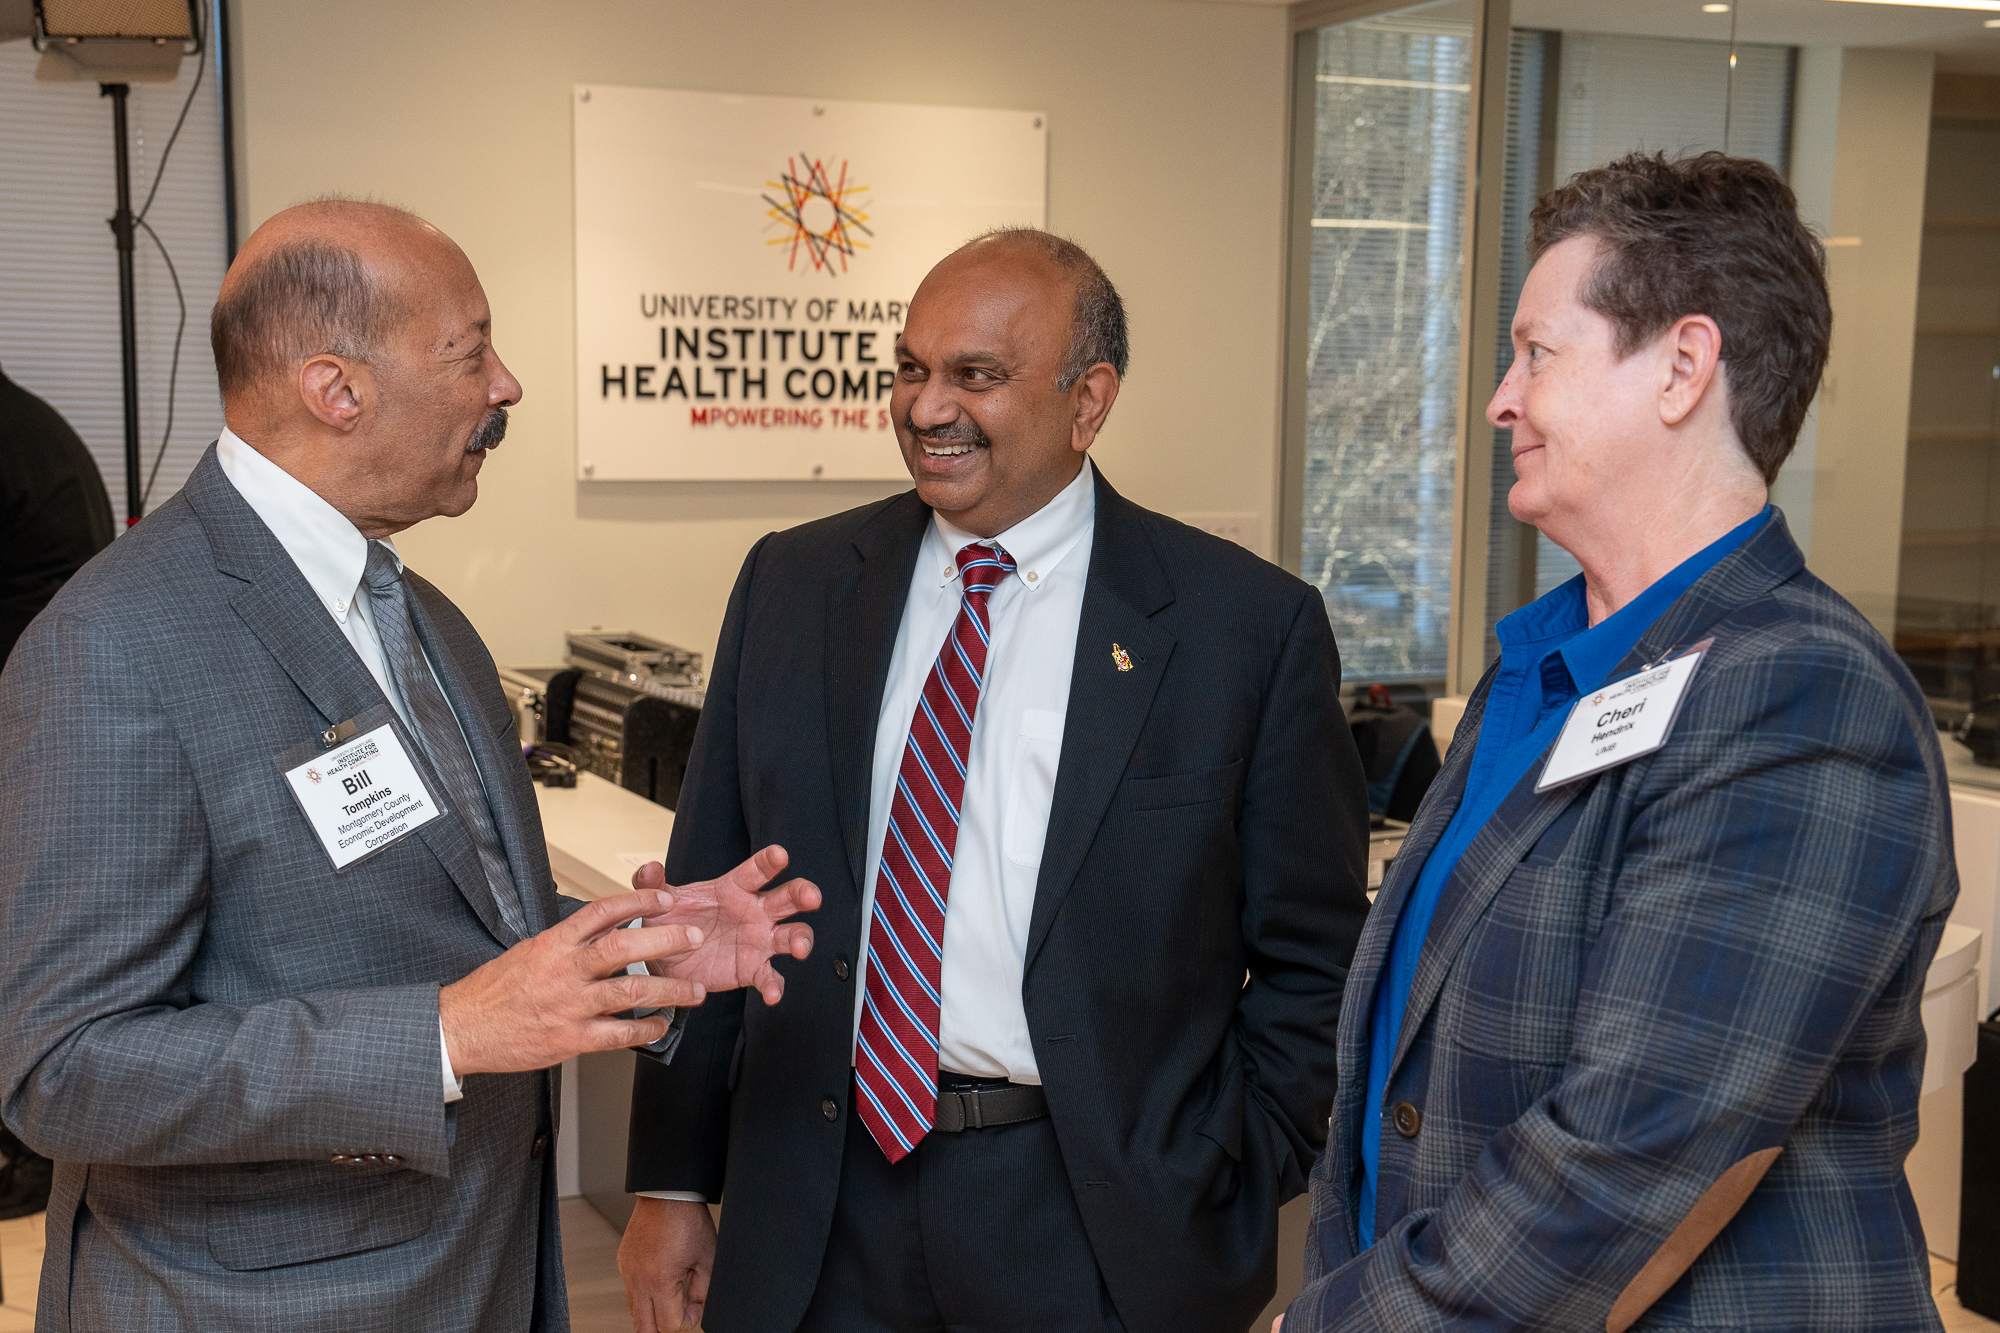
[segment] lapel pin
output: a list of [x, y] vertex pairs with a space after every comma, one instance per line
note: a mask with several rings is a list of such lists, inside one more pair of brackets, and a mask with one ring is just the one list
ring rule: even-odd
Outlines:
[[1114, 642], [1111, 649], [1111, 657], [1117, 669], [1122, 672], [1130, 672], [1133, 668], [1133, 663], [1128, 653], [1118, 644]]

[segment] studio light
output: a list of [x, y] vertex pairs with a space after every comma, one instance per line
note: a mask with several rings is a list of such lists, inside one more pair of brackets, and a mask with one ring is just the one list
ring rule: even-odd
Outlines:
[[171, 82], [177, 77], [182, 58], [196, 49], [196, 17], [191, 0], [35, 0], [36, 46], [43, 53], [34, 75], [38, 81], [95, 81], [104, 83]]

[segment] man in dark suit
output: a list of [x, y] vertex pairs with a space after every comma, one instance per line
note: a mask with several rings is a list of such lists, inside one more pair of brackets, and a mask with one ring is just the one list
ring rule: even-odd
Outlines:
[[[719, 884], [617, 895], [586, 906], [556, 895], [530, 782], [492, 662], [465, 616], [397, 557], [388, 537], [426, 518], [464, 513], [521, 388], [494, 351], [486, 299], [466, 256], [432, 226], [383, 206], [326, 202], [284, 211], [257, 229], [231, 267], [212, 324], [228, 428], [175, 496], [67, 585], [27, 630], [0, 679], [0, 751], [26, 759], [32, 775], [0, 787], [0, 935], [0, 1107], [10, 1128], [57, 1162], [36, 1326], [52, 1332], [238, 1333], [280, 1327], [300, 1333], [558, 1333], [567, 1326], [551, 1149], [558, 1098], [550, 1067], [576, 1053], [665, 1039], [668, 1017], [627, 1018], [630, 1008], [690, 1005], [707, 989], [754, 983], [773, 1002], [782, 987], [764, 955], [809, 950], [809, 927], [771, 923], [818, 896], [799, 882], [758, 895], [784, 861], [768, 848]], [[645, 960], [665, 960], [669, 976], [622, 975]]]
[[[643, 1194], [620, 1252], [641, 1333], [701, 1324], [713, 1333], [968, 1329], [1241, 1331], [1273, 1291], [1277, 1208], [1302, 1186], [1323, 1134], [1346, 961], [1364, 915], [1365, 784], [1337, 698], [1336, 652], [1320, 594], [1260, 558], [1125, 501], [1084, 457], [1116, 399], [1127, 356], [1123, 306], [1099, 267], [1072, 243], [1021, 229], [984, 237], [941, 262], [916, 293], [898, 348], [892, 415], [916, 491], [763, 539], [747, 559], [730, 602], [667, 864], [675, 879], [705, 873], [776, 837], [826, 893], [814, 961], [788, 970], [788, 1000], [776, 1011], [721, 1002], [698, 1011], [672, 1064], [640, 1062], [628, 1186]], [[701, 1200], [722, 1202], [720, 1245]]]
[[1514, 361], [1487, 414], [1513, 437], [1512, 511], [1577, 557], [1583, 574], [1498, 624], [1501, 654], [1475, 692], [1364, 931], [1340, 1028], [1340, 1085], [1329, 1146], [1315, 1172], [1306, 1287], [1281, 1319], [1283, 1333], [1341, 1330], [1936, 1330], [1923, 1232], [1902, 1166], [1915, 1138], [1924, 1049], [1923, 981], [1957, 891], [1943, 763], [1925, 698], [1879, 632], [1811, 572], [1766, 491], [1796, 439], [1826, 360], [1831, 319], [1822, 253], [1781, 177], [1764, 164], [1713, 153], [1678, 161], [1640, 154], [1578, 175], [1535, 208], [1532, 269], [1513, 323]]

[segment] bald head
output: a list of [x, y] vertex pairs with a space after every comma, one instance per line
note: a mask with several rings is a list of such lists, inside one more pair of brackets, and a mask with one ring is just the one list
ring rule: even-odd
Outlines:
[[408, 212], [374, 203], [326, 199], [274, 215], [253, 234], [230, 268], [212, 318], [212, 336], [227, 423], [232, 431], [327, 501], [372, 539], [435, 516], [462, 514], [475, 500], [483, 457], [505, 437], [508, 407], [520, 400], [521, 388], [492, 347], [492, 315], [483, 289], [465, 253], [439, 230]]
[[277, 213], [253, 233], [230, 267], [211, 319], [211, 339], [224, 403], [257, 393], [261, 388], [286, 386], [304, 360], [324, 352], [366, 363], [377, 358], [385, 341], [413, 310], [412, 283], [439, 264], [467, 264], [457, 246], [435, 228], [414, 215], [381, 203], [324, 199]]
[[1100, 265], [1075, 242], [1038, 228], [1006, 227], [991, 230], [961, 247], [937, 266], [940, 271], [955, 264], [996, 265], [1012, 270], [1016, 281], [1039, 281], [1066, 291], [1071, 305], [1067, 344], [1056, 378], [1056, 391], [1067, 392], [1092, 364], [1109, 363], [1122, 380], [1129, 363], [1128, 325], [1121, 298]]

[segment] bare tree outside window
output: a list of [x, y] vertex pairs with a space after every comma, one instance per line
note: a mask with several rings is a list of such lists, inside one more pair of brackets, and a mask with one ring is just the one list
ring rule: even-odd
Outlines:
[[1302, 570], [1321, 589], [1341, 645], [1344, 671], [1350, 681], [1387, 682], [1441, 678], [1446, 671], [1463, 247], [1462, 228], [1472, 35], [1471, 26], [1405, 13], [1320, 30], [1317, 78], [1311, 296], [1306, 353], [1307, 410]]

